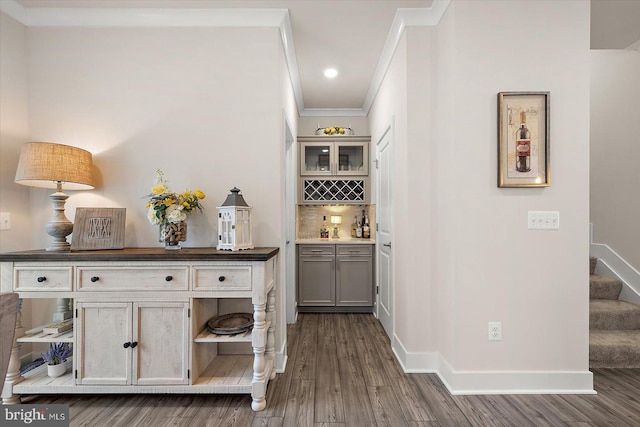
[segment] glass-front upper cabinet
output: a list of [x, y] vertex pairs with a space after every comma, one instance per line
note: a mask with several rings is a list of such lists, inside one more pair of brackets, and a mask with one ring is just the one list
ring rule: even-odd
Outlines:
[[315, 142], [300, 142], [300, 175], [313, 176], [321, 176], [325, 175], [338, 176], [346, 176], [351, 175], [360, 176], [364, 176], [368, 175], [368, 142], [342, 141], [319, 141]]

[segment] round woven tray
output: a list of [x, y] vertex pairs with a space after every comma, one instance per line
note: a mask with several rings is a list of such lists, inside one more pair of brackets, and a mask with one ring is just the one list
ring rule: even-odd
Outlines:
[[207, 323], [207, 329], [212, 333], [220, 335], [233, 335], [245, 332], [251, 330], [253, 326], [253, 315], [250, 313], [230, 313], [210, 319]]

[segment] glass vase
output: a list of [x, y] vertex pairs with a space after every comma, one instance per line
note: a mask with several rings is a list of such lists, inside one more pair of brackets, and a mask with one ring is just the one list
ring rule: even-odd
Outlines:
[[174, 223], [168, 223], [160, 225], [160, 242], [164, 244], [166, 250], [174, 250], [181, 249], [181, 243], [186, 241], [187, 235], [187, 225], [186, 221], [182, 221]]

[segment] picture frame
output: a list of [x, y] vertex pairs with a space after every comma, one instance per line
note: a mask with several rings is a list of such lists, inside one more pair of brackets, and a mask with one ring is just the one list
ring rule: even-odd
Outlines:
[[550, 92], [498, 92], [498, 187], [547, 187], [551, 185], [550, 178]]
[[78, 207], [75, 214], [75, 220], [72, 236], [71, 251], [94, 250], [123, 249], [124, 248], [126, 208], [100, 208]]

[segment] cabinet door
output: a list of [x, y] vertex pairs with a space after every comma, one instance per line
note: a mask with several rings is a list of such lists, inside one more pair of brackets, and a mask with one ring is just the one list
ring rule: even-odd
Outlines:
[[300, 256], [298, 267], [298, 305], [303, 306], [335, 306], [335, 258], [332, 254], [331, 256]]
[[131, 343], [131, 331], [132, 307], [130, 303], [97, 303], [81, 302], [76, 305], [78, 310], [77, 329], [77, 348], [74, 348], [77, 371], [76, 384], [126, 385], [131, 383], [131, 346], [124, 347], [125, 343]]
[[307, 142], [300, 144], [300, 175], [313, 175], [315, 176], [330, 175], [334, 174], [334, 163], [333, 144], [330, 142]]
[[353, 175], [364, 176], [368, 175], [368, 143], [346, 142], [335, 142], [335, 161], [336, 165], [335, 169], [337, 175]]
[[337, 306], [371, 306], [373, 303], [372, 261], [371, 256], [337, 256], [336, 290]]
[[144, 385], [173, 384], [187, 384], [189, 332], [188, 303], [184, 302], [138, 302], [133, 304], [133, 342], [138, 344], [132, 349], [133, 363], [133, 384]]

